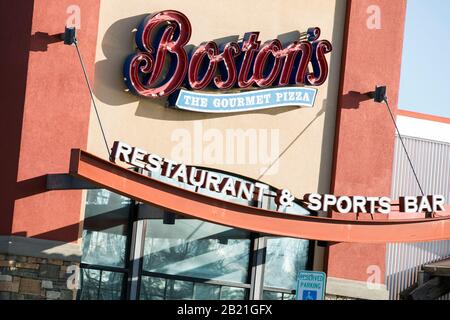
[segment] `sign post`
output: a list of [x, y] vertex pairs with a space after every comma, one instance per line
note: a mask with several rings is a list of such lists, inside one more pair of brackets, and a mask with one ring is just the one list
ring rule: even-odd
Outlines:
[[297, 293], [296, 300], [325, 300], [326, 276], [325, 272], [308, 271], [303, 270], [299, 272], [297, 282]]

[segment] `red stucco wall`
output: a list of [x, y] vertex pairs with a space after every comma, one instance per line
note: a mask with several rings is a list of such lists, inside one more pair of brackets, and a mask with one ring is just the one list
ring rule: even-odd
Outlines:
[[[406, 0], [391, 1], [387, 0], [350, 0], [348, 4], [348, 13], [342, 65], [341, 84], [336, 126], [334, 166], [331, 192], [337, 195], [358, 195], [373, 196], [390, 195], [394, 144], [394, 126], [385, 105], [374, 103], [361, 94], [374, 90], [375, 85], [387, 85], [389, 101], [395, 113], [397, 107], [406, 5]], [[364, 281], [371, 275], [367, 273], [369, 266], [379, 266], [381, 273], [381, 282], [384, 283], [386, 245], [341, 244], [331, 244], [328, 250], [327, 276]], [[371, 29], [367, 28], [367, 21], [373, 17], [372, 5], [380, 7], [381, 29]]]
[[[99, 9], [99, 0], [36, 0], [32, 1], [9, 1], [8, 7], [14, 9], [16, 16], [9, 10], [1, 10], [2, 22], [9, 31], [11, 50], [2, 51], [1, 63], [16, 63], [20, 66], [19, 75], [20, 79], [15, 79], [16, 71], [10, 69], [8, 73], [15, 84], [7, 93], [11, 104], [3, 105], [11, 109], [11, 114], [2, 110], [1, 142], [10, 151], [7, 163], [1, 167], [2, 174], [9, 178], [0, 184], [1, 192], [6, 194], [5, 201], [1, 201], [1, 234], [11, 234], [65, 241], [75, 241], [78, 237], [81, 202], [81, 191], [59, 191], [45, 192], [45, 175], [51, 173], [66, 173], [69, 165], [70, 149], [74, 147], [86, 148], [90, 108], [90, 100], [76, 52], [75, 47], [65, 46], [58, 38], [58, 34], [64, 32], [64, 26], [69, 15], [66, 11], [69, 5], [79, 5], [81, 15], [81, 28], [78, 32], [80, 46], [91, 80], [93, 76]], [[4, 60], [11, 56], [15, 59], [10, 62]], [[10, 137], [13, 141], [6, 141], [5, 136]]]

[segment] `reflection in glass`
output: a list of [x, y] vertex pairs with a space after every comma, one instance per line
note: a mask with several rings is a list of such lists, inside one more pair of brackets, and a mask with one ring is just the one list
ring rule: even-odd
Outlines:
[[194, 300], [219, 300], [220, 296], [220, 286], [216, 285], [211, 285], [198, 283], [194, 283]]
[[80, 299], [83, 300], [98, 300], [98, 289], [100, 277], [100, 270], [81, 269], [80, 280], [81, 280]]
[[170, 279], [166, 280], [166, 299], [169, 300], [188, 300], [192, 299], [193, 293], [194, 284], [191, 282], [176, 280], [168, 280]]
[[99, 295], [99, 300], [120, 300], [122, 291], [124, 275], [121, 273], [102, 271], [101, 284]]
[[142, 276], [141, 279], [140, 296], [140, 300], [164, 300], [165, 298], [166, 279], [146, 276]]
[[125, 260], [128, 226], [128, 222], [131, 203], [129, 199], [102, 189], [97, 190], [88, 190], [85, 211], [85, 215], [83, 235], [83, 250], [82, 263], [119, 267], [125, 267]]
[[248, 289], [243, 288], [227, 287], [223, 287], [221, 288], [220, 299], [223, 300], [244, 300], [248, 298]]
[[282, 298], [283, 294], [280, 292], [263, 291], [263, 300], [283, 300]]
[[143, 270], [151, 272], [187, 276], [205, 279], [223, 280], [242, 283], [246, 283], [248, 279], [248, 273], [250, 249], [250, 241], [248, 232], [229, 228], [193, 219], [177, 219], [175, 225], [163, 224], [162, 219], [148, 219], [147, 224], [147, 229], [144, 250], [144, 257]]
[[248, 296], [248, 289], [223, 286], [196, 282], [168, 279], [146, 276], [142, 276], [141, 281], [140, 300], [189, 300], [193, 299], [198, 300], [245, 300]]
[[122, 296], [122, 292], [124, 276], [122, 273], [120, 273], [105, 271], [89, 269], [81, 269], [81, 283], [80, 296], [79, 296], [81, 300], [120, 300]]
[[264, 286], [269, 287], [293, 290], [296, 288], [297, 276], [300, 270], [306, 270], [308, 265], [309, 251], [309, 240], [286, 238], [268, 238], [267, 241], [266, 258], [266, 262], [264, 274]]
[[264, 290], [263, 293], [263, 300], [295, 300], [295, 296], [294, 294], [290, 294], [278, 292], [276, 292]]
[[194, 282], [160, 278], [146, 276], [142, 276], [141, 281], [140, 300], [191, 300], [194, 294]]

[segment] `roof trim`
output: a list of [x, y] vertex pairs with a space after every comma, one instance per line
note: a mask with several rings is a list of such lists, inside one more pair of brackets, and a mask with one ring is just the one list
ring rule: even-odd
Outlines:
[[450, 118], [444, 117], [428, 114], [421, 113], [407, 110], [400, 110], [400, 108], [397, 112], [397, 115], [399, 115], [413, 118], [443, 123], [450, 124]]

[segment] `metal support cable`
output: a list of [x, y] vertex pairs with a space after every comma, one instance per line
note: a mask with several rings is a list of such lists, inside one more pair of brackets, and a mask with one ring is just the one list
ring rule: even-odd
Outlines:
[[407, 157], [407, 159], [411, 168], [416, 181], [422, 195], [423, 197], [425, 194], [419, 180], [413, 164], [409, 154], [405, 145], [401, 134], [397, 125], [393, 114], [389, 105], [387, 97], [385, 97], [384, 100], [390, 115], [395, 127], [397, 133], [405, 153]]
[[85, 67], [80, 51], [78, 45], [78, 41], [75, 37], [74, 42], [76, 49], [82, 68], [86, 82], [90, 95], [94, 108], [99, 124], [103, 138], [106, 148], [107, 148], [108, 156], [111, 157], [111, 152], [109, 147], [100, 117], [98, 111], [95, 101], [92, 88], [91, 87]]

